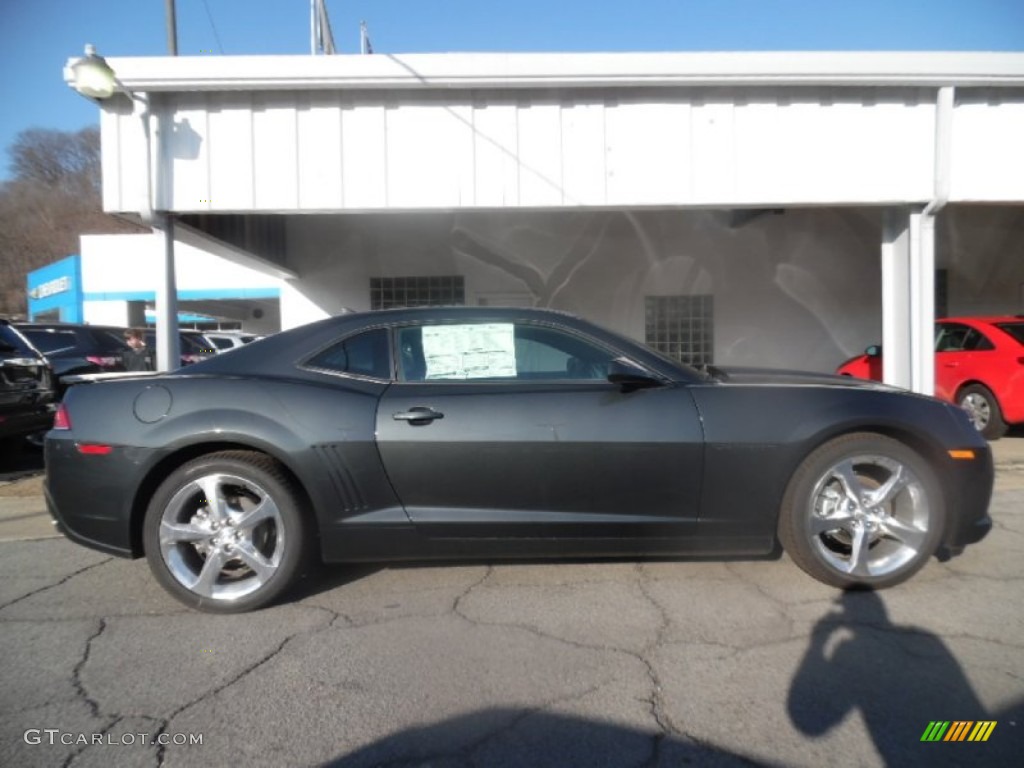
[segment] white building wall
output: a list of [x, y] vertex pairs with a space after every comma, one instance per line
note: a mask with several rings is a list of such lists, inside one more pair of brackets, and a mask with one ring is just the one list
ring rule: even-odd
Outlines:
[[[86, 235], [81, 237], [83, 291], [87, 294], [151, 291], [156, 290], [156, 278], [162, 267], [164, 243], [162, 234], [145, 233], [136, 235]], [[281, 281], [227, 260], [191, 245], [177, 242], [175, 248], [178, 290], [215, 290], [273, 289], [280, 288]]]
[[878, 211], [821, 209], [762, 215], [745, 222], [727, 211], [541, 212], [466, 212], [455, 214], [378, 215], [294, 218], [289, 231], [289, 262], [303, 278], [281, 295], [284, 327], [337, 313], [343, 308], [370, 309], [370, 278], [463, 275], [467, 304], [518, 302], [525, 297], [532, 304], [571, 311], [643, 341], [645, 334], [645, 296], [712, 294], [714, 303], [715, 363], [830, 370], [881, 337]]
[[[438, 210], [462, 208], [568, 208], [586, 206], [780, 206], [928, 202], [934, 195], [935, 89], [918, 88], [764, 88], [756, 89], [600, 89], [555, 93], [515, 92], [388, 94], [373, 92], [326, 92], [194, 93], [161, 95], [152, 125], [157, 162], [147, 178], [143, 119], [129, 110], [104, 110], [104, 207], [111, 211], [144, 210], [147, 183], [154, 189], [153, 207], [180, 212]], [[1007, 201], [1024, 199], [1024, 92], [1001, 88], [992, 99], [959, 90], [953, 120], [951, 200]]]
[[[714, 306], [714, 359], [716, 363], [833, 371], [842, 361], [881, 341], [881, 209], [793, 209], [780, 214], [718, 211], [475, 212], [294, 218], [289, 229], [290, 261], [303, 278], [281, 294], [282, 327], [289, 327], [350, 309], [370, 309], [370, 278], [463, 275], [467, 304], [522, 302], [571, 311], [643, 341], [646, 296], [712, 295]], [[949, 314], [1024, 313], [1024, 208], [950, 206], [940, 216], [938, 267], [948, 271]]]
[[83, 322], [95, 325], [108, 325], [122, 327], [130, 326], [129, 311], [129, 305], [127, 301], [95, 301], [85, 300], [83, 304]]
[[1024, 197], [1024, 98], [1014, 92], [1005, 93], [997, 89], [987, 89], [980, 92], [962, 94], [955, 110], [952, 137], [951, 199], [961, 201], [1021, 202]]

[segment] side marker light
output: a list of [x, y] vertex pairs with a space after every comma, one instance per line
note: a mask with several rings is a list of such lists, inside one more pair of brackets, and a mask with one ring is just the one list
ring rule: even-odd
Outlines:
[[966, 449], [960, 450], [954, 449], [948, 451], [949, 456], [954, 459], [961, 460], [972, 460], [976, 458], [975, 450]]

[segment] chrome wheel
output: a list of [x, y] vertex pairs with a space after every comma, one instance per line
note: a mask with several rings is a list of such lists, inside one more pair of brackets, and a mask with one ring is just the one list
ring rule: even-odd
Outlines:
[[988, 440], [997, 440], [1006, 433], [1008, 426], [1003, 417], [999, 403], [992, 391], [983, 385], [978, 383], [966, 386], [958, 393], [957, 401], [967, 414], [977, 430]]
[[898, 584], [913, 575], [937, 551], [946, 525], [946, 505], [934, 470], [925, 458], [903, 442], [875, 433], [854, 433], [835, 438], [808, 454], [791, 478], [784, 496], [778, 524], [778, 538], [785, 551], [800, 568], [821, 582], [841, 588], [882, 588]]
[[817, 555], [835, 570], [858, 579], [887, 576], [897, 572], [922, 552], [932, 523], [931, 507], [923, 483], [908, 466], [890, 457], [881, 455], [859, 455], [837, 462], [820, 476], [811, 494], [808, 510], [808, 532]]
[[992, 416], [990, 403], [984, 396], [976, 392], [971, 392], [962, 399], [960, 405], [967, 413], [975, 427], [979, 432], [983, 432], [988, 426]]
[[277, 503], [263, 487], [252, 480], [236, 474], [218, 472], [200, 475], [181, 486], [168, 501], [160, 518], [158, 533], [160, 554], [164, 564], [175, 581], [194, 595], [209, 600], [230, 602], [257, 592], [278, 572], [287, 543], [282, 515]]

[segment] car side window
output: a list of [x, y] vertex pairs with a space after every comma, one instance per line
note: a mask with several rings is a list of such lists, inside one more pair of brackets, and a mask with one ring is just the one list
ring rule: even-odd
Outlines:
[[965, 351], [986, 351], [994, 349], [994, 345], [986, 336], [976, 329], [972, 328], [968, 331], [964, 346]]
[[525, 323], [494, 323], [443, 324], [406, 327], [398, 330], [399, 379], [403, 381], [451, 381], [476, 380], [521, 381], [554, 380], [606, 380], [609, 362], [616, 356], [609, 351], [573, 334], [550, 327]]
[[936, 327], [935, 352], [964, 351], [969, 331], [971, 330], [968, 326], [952, 323], [944, 323]]
[[957, 323], [944, 323], [936, 326], [935, 352], [985, 351], [994, 349], [994, 345], [984, 334], [969, 326]]
[[391, 378], [391, 367], [387, 329], [380, 328], [368, 331], [345, 339], [325, 349], [306, 362], [306, 366], [325, 370], [386, 380]]

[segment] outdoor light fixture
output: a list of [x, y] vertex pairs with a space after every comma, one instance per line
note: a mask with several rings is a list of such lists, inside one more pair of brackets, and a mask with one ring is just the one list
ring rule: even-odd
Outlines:
[[66, 69], [66, 78], [70, 85], [80, 94], [88, 98], [100, 101], [110, 98], [118, 88], [117, 80], [113, 69], [109, 66], [104, 58], [96, 54], [95, 47], [88, 43], [85, 47], [85, 56], [69, 63]]

